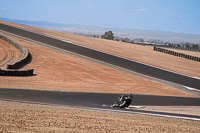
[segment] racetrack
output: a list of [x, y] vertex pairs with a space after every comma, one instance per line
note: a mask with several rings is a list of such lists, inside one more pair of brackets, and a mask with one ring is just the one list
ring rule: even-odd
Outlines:
[[[147, 75], [166, 80], [187, 86], [199, 89], [200, 84], [198, 79], [193, 78], [178, 74], [154, 67], [150, 66], [124, 58], [99, 51], [74, 44], [60, 40], [55, 39], [50, 37], [48, 37], [20, 29], [13, 30], [11, 26], [11, 33], [16, 32], [15, 34], [17, 34], [52, 46], [61, 48], [67, 50], [105, 62], [111, 64], [125, 68], [134, 71]], [[109, 107], [105, 107], [102, 105], [110, 105], [114, 103], [120, 94], [93, 93], [72, 92], [52, 91], [25, 90], [11, 89], [1, 89], [0, 97], [4, 99], [1, 100], [18, 100], [24, 102], [26, 101], [32, 103], [47, 104], [68, 105], [97, 108], [106, 109], [114, 109]], [[142, 95], [136, 95], [135, 93], [132, 105], [149, 105], [172, 106], [200, 106], [200, 98], [173, 97], [162, 96]], [[133, 110], [124, 110], [130, 112], [151, 113], [155, 113], [163, 115], [172, 115], [177, 116], [177, 114], [161, 113], [149, 111]], [[181, 116], [195, 118], [199, 118], [199, 116], [179, 115]], [[113, 110], [119, 110], [118, 108]], [[18, 30], [22, 30], [23, 31], [18, 31]], [[1, 23], [0, 26], [1, 29]]]
[[25, 37], [44, 43], [52, 46], [60, 48], [77, 53], [86, 56], [114, 65], [125, 68], [129, 70], [144, 74], [153, 77], [165, 80], [193, 88], [200, 89], [200, 83], [199, 79], [194, 78], [183, 75], [165, 70], [137, 62], [117, 56], [106, 53], [92, 49], [88, 48], [78, 45], [67, 42], [53, 38], [42, 35], [41, 35], [21, 29], [9, 26], [2, 24], [0, 24], [0, 29]]
[[[120, 95], [121, 94], [107, 93], [95, 93], [77, 92], [55, 91], [49, 91], [21, 89], [16, 89], [0, 88], [0, 94], [1, 100], [10, 101], [15, 101], [19, 102], [32, 103], [50, 105], [63, 105], [72, 106], [83, 107], [94, 108], [98, 109], [118, 111], [123, 112], [123, 111], [131, 113], [155, 114], [159, 115], [168, 116], [175, 116], [179, 117], [194, 118], [200, 120], [200, 116], [186, 115], [182, 114], [178, 114], [159, 112], [138, 110], [132, 109], [128, 110], [124, 109], [112, 108], [108, 106], [102, 106], [105, 105], [112, 105], [117, 99]], [[178, 106], [200, 106], [200, 98], [181, 97], [163, 96], [147, 95], [133, 94], [133, 101], [131, 105], [147, 105]]]

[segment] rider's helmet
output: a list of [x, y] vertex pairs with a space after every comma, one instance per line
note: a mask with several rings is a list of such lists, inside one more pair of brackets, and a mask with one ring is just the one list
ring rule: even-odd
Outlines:
[[133, 98], [132, 94], [130, 94], [132, 93], [128, 94], [128, 96], [131, 100]]

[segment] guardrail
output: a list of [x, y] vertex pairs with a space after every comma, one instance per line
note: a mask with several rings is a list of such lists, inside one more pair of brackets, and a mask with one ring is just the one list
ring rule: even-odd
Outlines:
[[156, 51], [168, 54], [176, 56], [187, 59], [195, 61], [200, 62], [200, 58], [198, 57], [193, 56], [182, 53], [177, 52], [165, 49], [156, 47], [154, 47], [153, 50]]
[[14, 61], [7, 64], [7, 70], [1, 70], [0, 68], [0, 75], [9, 76], [28, 76], [33, 75], [33, 73], [34, 69], [30, 69], [18, 70], [17, 69], [24, 65], [29, 61], [31, 60], [30, 54], [29, 53], [27, 49], [23, 46], [17, 43], [2, 35], [0, 35], [0, 39], [1, 39], [7, 42], [12, 45], [18, 49], [19, 49], [22, 54], [22, 56]]

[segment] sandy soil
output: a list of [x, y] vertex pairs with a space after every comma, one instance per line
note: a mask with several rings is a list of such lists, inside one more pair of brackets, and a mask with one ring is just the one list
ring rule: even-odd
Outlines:
[[10, 44], [5, 41], [1, 39], [0, 40], [0, 68], [2, 69], [6, 69], [7, 65], [7, 63], [11, 62], [15, 60], [21, 56], [22, 55], [20, 51], [16, 48]]
[[137, 76], [126, 73], [103, 65], [99, 64], [80, 58], [67, 54], [63, 53], [41, 46], [12, 37], [8, 36], [13, 40], [24, 46], [28, 49], [32, 56], [32, 62], [23, 68], [34, 68], [34, 73], [37, 75], [30, 77], [0, 77], [0, 87], [11, 88], [37, 89], [54, 90], [84, 91], [95, 92], [102, 92], [125, 93], [135, 93], [148, 94], [159, 95], [182, 96], [187, 96], [191, 97], [196, 95], [177, 89], [167, 85]]
[[[145, 63], [159, 67], [173, 71], [196, 77], [200, 77], [200, 63], [194, 61], [181, 58], [174, 56], [169, 55], [167, 54], [154, 51], [152, 47], [148, 47], [137, 45], [126, 43], [96, 38], [90, 37], [86, 37], [78, 35], [50, 30], [32, 27], [33, 26], [27, 26], [10, 22], [0, 21], [1, 23], [5, 23], [7, 24], [16, 26], [42, 34], [43, 34], [65, 40], [82, 45], [96, 49], [103, 51], [121, 56], [128, 58]], [[190, 52], [191, 55], [196, 54], [194, 55], [200, 57], [200, 52], [196, 53], [197, 52]]]
[[162, 112], [175, 113], [182, 114], [195, 115], [200, 116], [200, 106], [145, 106], [142, 108], [140, 108], [140, 110], [144, 110], [153, 111]]
[[185, 120], [179, 119], [158, 117], [142, 116], [134, 114], [128, 114], [109, 112], [99, 111], [81, 110], [65, 108], [57, 107], [53, 107], [41, 106], [13, 103], [0, 102], [1, 107], [0, 110], [0, 132], [61, 132], [128, 132], [174, 132], [179, 133], [188, 132], [192, 132], [196, 133], [200, 132], [200, 122], [196, 121]]

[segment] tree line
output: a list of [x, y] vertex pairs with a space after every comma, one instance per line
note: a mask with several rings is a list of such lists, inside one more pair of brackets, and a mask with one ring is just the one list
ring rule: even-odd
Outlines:
[[101, 38], [103, 39], [114, 40], [115, 38], [115, 41], [120, 41], [130, 43], [134, 43], [134, 41], [129, 39], [129, 38], [126, 37], [126, 38], [115, 37], [113, 32], [111, 31], [106, 31], [108, 32], [104, 32], [106, 33], [102, 35]]
[[[119, 41], [129, 43], [133, 43], [138, 42], [143, 43], [145, 42], [144, 39], [140, 38], [137, 38], [133, 40], [129, 39], [128, 37], [124, 38], [118, 37], [114, 37], [114, 34], [111, 30], [106, 32], [100, 37], [103, 39], [114, 40], [115, 38], [115, 41]], [[185, 49], [196, 50], [200, 50], [200, 46], [198, 44], [182, 43], [184, 44], [171, 43], [167, 42], [163, 45], [161, 46], [168, 47], [176, 48]], [[156, 42], [160, 43], [159, 42], [163, 44], [165, 42], [158, 40], [150, 40], [150, 45], [152, 41]], [[149, 44], [147, 43], [146, 43], [147, 45]], [[155, 43], [154, 45], [156, 45]]]

